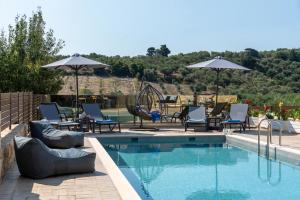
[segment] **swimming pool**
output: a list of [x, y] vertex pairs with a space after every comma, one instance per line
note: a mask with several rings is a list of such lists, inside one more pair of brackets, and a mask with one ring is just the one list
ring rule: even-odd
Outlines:
[[255, 153], [224, 144], [176, 144], [164, 143], [162, 144], [102, 144], [111, 157], [142, 199], [164, 200], [199, 199], [236, 200], [253, 199], [257, 200], [261, 199], [266, 200], [270, 199], [274, 200], [279, 199], [300, 199], [300, 171], [298, 167], [275, 161], [268, 160], [259, 156]]

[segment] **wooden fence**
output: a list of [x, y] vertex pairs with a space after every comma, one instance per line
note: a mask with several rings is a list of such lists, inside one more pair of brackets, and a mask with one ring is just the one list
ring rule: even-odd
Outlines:
[[35, 94], [31, 92], [17, 92], [13, 93], [0, 93], [0, 106], [1, 114], [0, 131], [10, 127], [11, 130], [11, 125], [13, 124], [26, 123], [30, 121], [31, 120], [38, 119], [38, 112], [37, 108], [39, 104], [45, 100], [45, 95]]

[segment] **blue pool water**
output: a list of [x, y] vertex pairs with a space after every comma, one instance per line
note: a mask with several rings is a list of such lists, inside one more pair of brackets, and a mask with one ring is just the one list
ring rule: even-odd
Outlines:
[[178, 144], [151, 144], [139, 145], [135, 144], [107, 145], [103, 144], [107, 151], [123, 173], [138, 193], [143, 199], [164, 200], [239, 200], [253, 199], [256, 200], [300, 200], [300, 171], [298, 167], [281, 163], [277, 161], [272, 161], [257, 156], [257, 154], [234, 147], [225, 145], [200, 145]]

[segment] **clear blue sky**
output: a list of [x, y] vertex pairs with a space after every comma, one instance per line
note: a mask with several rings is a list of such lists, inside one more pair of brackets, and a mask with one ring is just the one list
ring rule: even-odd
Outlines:
[[173, 54], [190, 52], [202, 50], [215, 51], [239, 51], [249, 47], [261, 50], [266, 50], [286, 47], [291, 48], [300, 48], [300, 0], [294, 0], [25, 0], [0, 0], [0, 28], [7, 31], [7, 25], [13, 23], [16, 15], [21, 14], [31, 15], [32, 11], [41, 6], [48, 27], [54, 29], [56, 37], [64, 40], [67, 44], [61, 53], [65, 54], [94, 52], [109, 55], [138, 55], [145, 54], [146, 49], [151, 46], [157, 47], [161, 44], [167, 44]]

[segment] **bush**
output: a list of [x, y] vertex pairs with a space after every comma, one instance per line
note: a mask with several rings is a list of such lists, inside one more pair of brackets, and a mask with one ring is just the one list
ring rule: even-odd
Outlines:
[[151, 69], [147, 68], [149, 69], [144, 69], [144, 77], [146, 81], [150, 81], [151, 82], [157, 81], [157, 74], [155, 70], [153, 69]]

